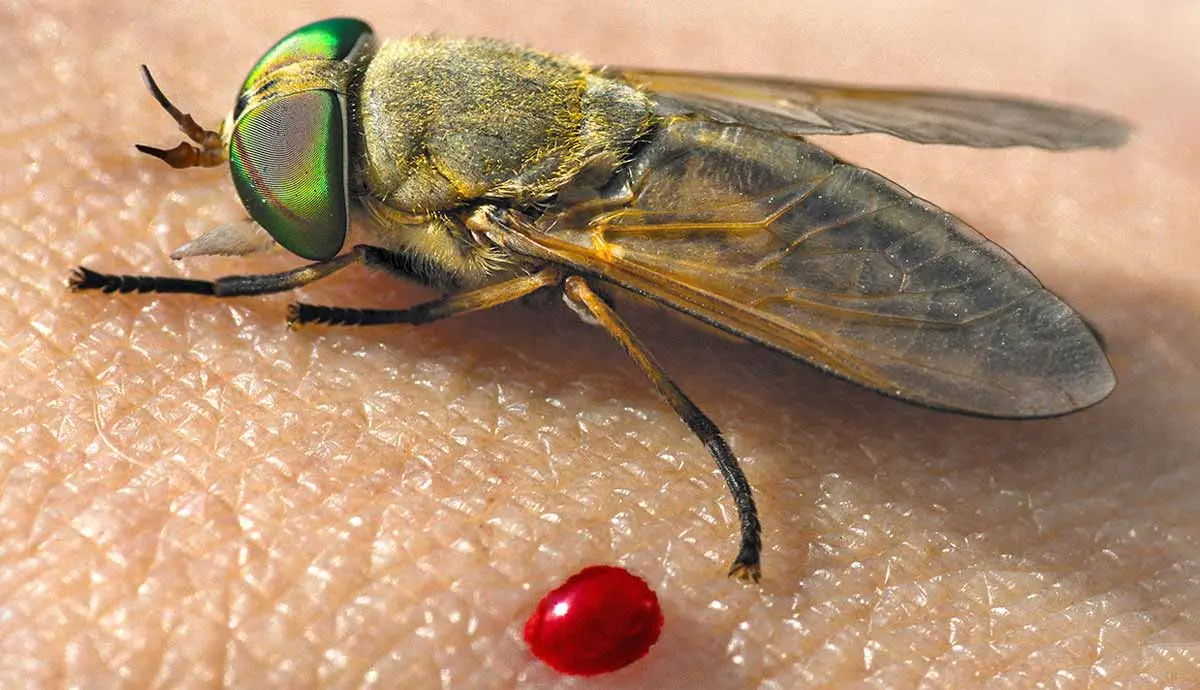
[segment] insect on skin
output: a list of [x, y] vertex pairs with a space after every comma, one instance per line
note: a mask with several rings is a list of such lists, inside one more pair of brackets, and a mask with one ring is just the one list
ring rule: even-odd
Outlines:
[[[290, 291], [357, 263], [443, 290], [445, 297], [398, 311], [293, 304], [289, 324], [418, 325], [507, 303], [540, 290], [557, 290], [570, 308], [614, 337], [714, 457], [738, 508], [741, 534], [731, 576], [760, 578], [761, 528], [749, 484], [717, 426], [675, 385], [601, 294], [624, 289], [884, 394], [929, 407], [989, 417], [1032, 418], [1066, 414], [1100, 402], [1116, 383], [1101, 344], [1087, 324], [1011, 256], [960, 220], [870, 171], [848, 164], [802, 139], [804, 135], [880, 132], [917, 142], [987, 147], [1030, 146], [1058, 150], [1120, 146], [1128, 126], [1110, 116], [1070, 107], [978, 94], [863, 88], [791, 80], [591, 66], [494, 40], [417, 37], [377, 45], [370, 27], [357, 19], [328, 19], [298, 29], [273, 46], [248, 73], [231, 114], [217, 131], [205, 130], [169, 102], [143, 66], [147, 87], [195, 145], [185, 142], [170, 150], [137, 147], [176, 168], [228, 164], [250, 219], [217, 228], [176, 250], [171, 257], [250, 254], [279, 246], [313, 263], [278, 274], [225, 276], [212, 281], [103, 274], [80, 267], [70, 280], [77, 291], [182, 293], [230, 297]], [[343, 250], [352, 214], [373, 241]]]

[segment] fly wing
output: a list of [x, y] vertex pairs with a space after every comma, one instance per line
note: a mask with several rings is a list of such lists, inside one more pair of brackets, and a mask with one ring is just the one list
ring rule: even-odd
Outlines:
[[1080, 108], [998, 96], [948, 91], [869, 88], [788, 79], [616, 68], [610, 72], [654, 94], [664, 115], [696, 113], [718, 122], [745, 123], [793, 135], [882, 133], [921, 143], [953, 144], [984, 148], [1027, 146], [1056, 150], [1065, 150], [1094, 147], [1111, 148], [1121, 145], [1128, 138], [1129, 125], [1111, 116]]
[[956, 218], [872, 172], [841, 161], [805, 141], [749, 127], [716, 123], [697, 118], [670, 119], [595, 200], [546, 213], [534, 226], [510, 229], [503, 240], [510, 248], [625, 287], [730, 332], [758, 342], [883, 393], [933, 407], [996, 417], [1038, 417], [1062, 414], [1094, 404], [1109, 394], [1116, 381], [1100, 344], [1083, 320], [1007, 253]]

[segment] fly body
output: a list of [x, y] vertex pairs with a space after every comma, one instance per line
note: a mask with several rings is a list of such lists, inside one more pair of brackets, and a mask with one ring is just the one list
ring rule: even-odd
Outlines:
[[584, 65], [495, 41], [414, 38], [385, 45], [367, 66], [353, 98], [358, 114], [359, 155], [353, 188], [376, 222], [381, 246], [390, 250], [418, 255], [432, 264], [425, 278], [440, 285], [477, 286], [500, 278], [505, 267], [527, 268], [527, 263], [498, 245], [473, 235], [467, 227], [468, 216], [484, 202], [529, 210], [542, 207], [586, 169], [600, 179], [608, 178], [655, 122], [649, 98], [631, 85], [597, 75]]
[[[143, 67], [147, 87], [191, 140], [169, 150], [137, 147], [177, 168], [228, 164], [249, 219], [217, 228], [172, 253], [174, 259], [207, 254], [249, 254], [278, 246], [312, 263], [278, 274], [226, 276], [212, 281], [103, 274], [80, 267], [70, 281], [74, 289], [241, 296], [294, 290], [356, 263], [446, 290], [445, 297], [405, 309], [375, 310], [294, 304], [290, 324], [417, 325], [502, 304], [542, 290], [557, 290], [572, 309], [613, 336], [714, 457], [737, 505], [742, 535], [730, 574], [759, 579], [761, 528], [748, 481], [716, 425], [677, 387], [598, 291], [623, 289], [887, 395], [930, 407], [983, 416], [1029, 418], [1066, 414], [1099, 402], [1114, 388], [1115, 377], [1093, 329], [1016, 260], [959, 219], [876, 174], [841, 160], [804, 139], [807, 134], [885, 133], [917, 142], [987, 147], [1030, 146], [1056, 150], [1119, 146], [1128, 127], [1113, 117], [1077, 108], [982, 94], [855, 87], [787, 79], [596, 67], [497, 41], [419, 37], [378, 45], [368, 24], [354, 19], [329, 19], [299, 28], [268, 50], [247, 75], [230, 115], [218, 131], [207, 130], [172, 105]], [[361, 218], [371, 243], [344, 248], [351, 218]]]

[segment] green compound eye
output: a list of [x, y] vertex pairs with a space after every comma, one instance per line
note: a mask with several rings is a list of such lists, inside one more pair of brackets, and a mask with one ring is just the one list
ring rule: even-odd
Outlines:
[[280, 40], [263, 55], [249, 72], [243, 84], [234, 112], [235, 120], [240, 117], [246, 105], [246, 97], [259, 90], [277, 70], [294, 63], [317, 60], [329, 60], [346, 61], [353, 60], [373, 35], [371, 27], [361, 20], [349, 18], [333, 18], [316, 22], [297, 29]]
[[[370, 48], [372, 33], [367, 23], [352, 19], [329, 19], [305, 26], [283, 38], [262, 57], [247, 76], [234, 111], [234, 126], [230, 138], [229, 160], [236, 189], [250, 216], [287, 250], [307, 259], [324, 260], [336, 255], [345, 241], [349, 220], [347, 116], [345, 91], [349, 70], [329, 70], [329, 63], [352, 62]], [[345, 75], [340, 84], [329, 83], [329, 74]]]
[[251, 217], [289, 251], [308, 259], [323, 260], [333, 257], [343, 245], [348, 225], [345, 125], [343, 109], [337, 94], [327, 91], [308, 91], [269, 102], [248, 112], [238, 123], [231, 140], [230, 163], [236, 188]]

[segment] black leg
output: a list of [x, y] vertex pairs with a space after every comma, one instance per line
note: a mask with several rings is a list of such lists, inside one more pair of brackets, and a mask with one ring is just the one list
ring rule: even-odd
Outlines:
[[529, 275], [521, 276], [473, 290], [458, 293], [400, 310], [362, 309], [334, 307], [297, 303], [290, 306], [288, 322], [290, 326], [297, 327], [307, 324], [318, 324], [342, 326], [363, 326], [393, 324], [420, 325], [452, 316], [488, 309], [520, 298], [561, 281], [562, 277], [560, 269], [551, 266]]
[[714, 459], [735, 501], [741, 525], [740, 548], [728, 574], [741, 579], [758, 581], [760, 577], [761, 529], [750, 486], [736, 458], [716, 426], [678, 387], [666, 374], [648, 351], [611, 307], [578, 276], [570, 276], [564, 282], [565, 295], [581, 310], [591, 314], [607, 332], [616, 339], [680, 417], [707, 448]]
[[102, 274], [83, 267], [76, 268], [68, 282], [73, 290], [100, 290], [106, 293], [132, 293], [194, 294], [221, 297], [234, 297], [258, 295], [290, 291], [309, 284], [357, 263], [402, 275], [403, 260], [380, 248], [367, 245], [357, 245], [349, 252], [326, 261], [318, 262], [289, 271], [274, 274], [225, 276], [212, 281], [185, 279], [155, 276]]

